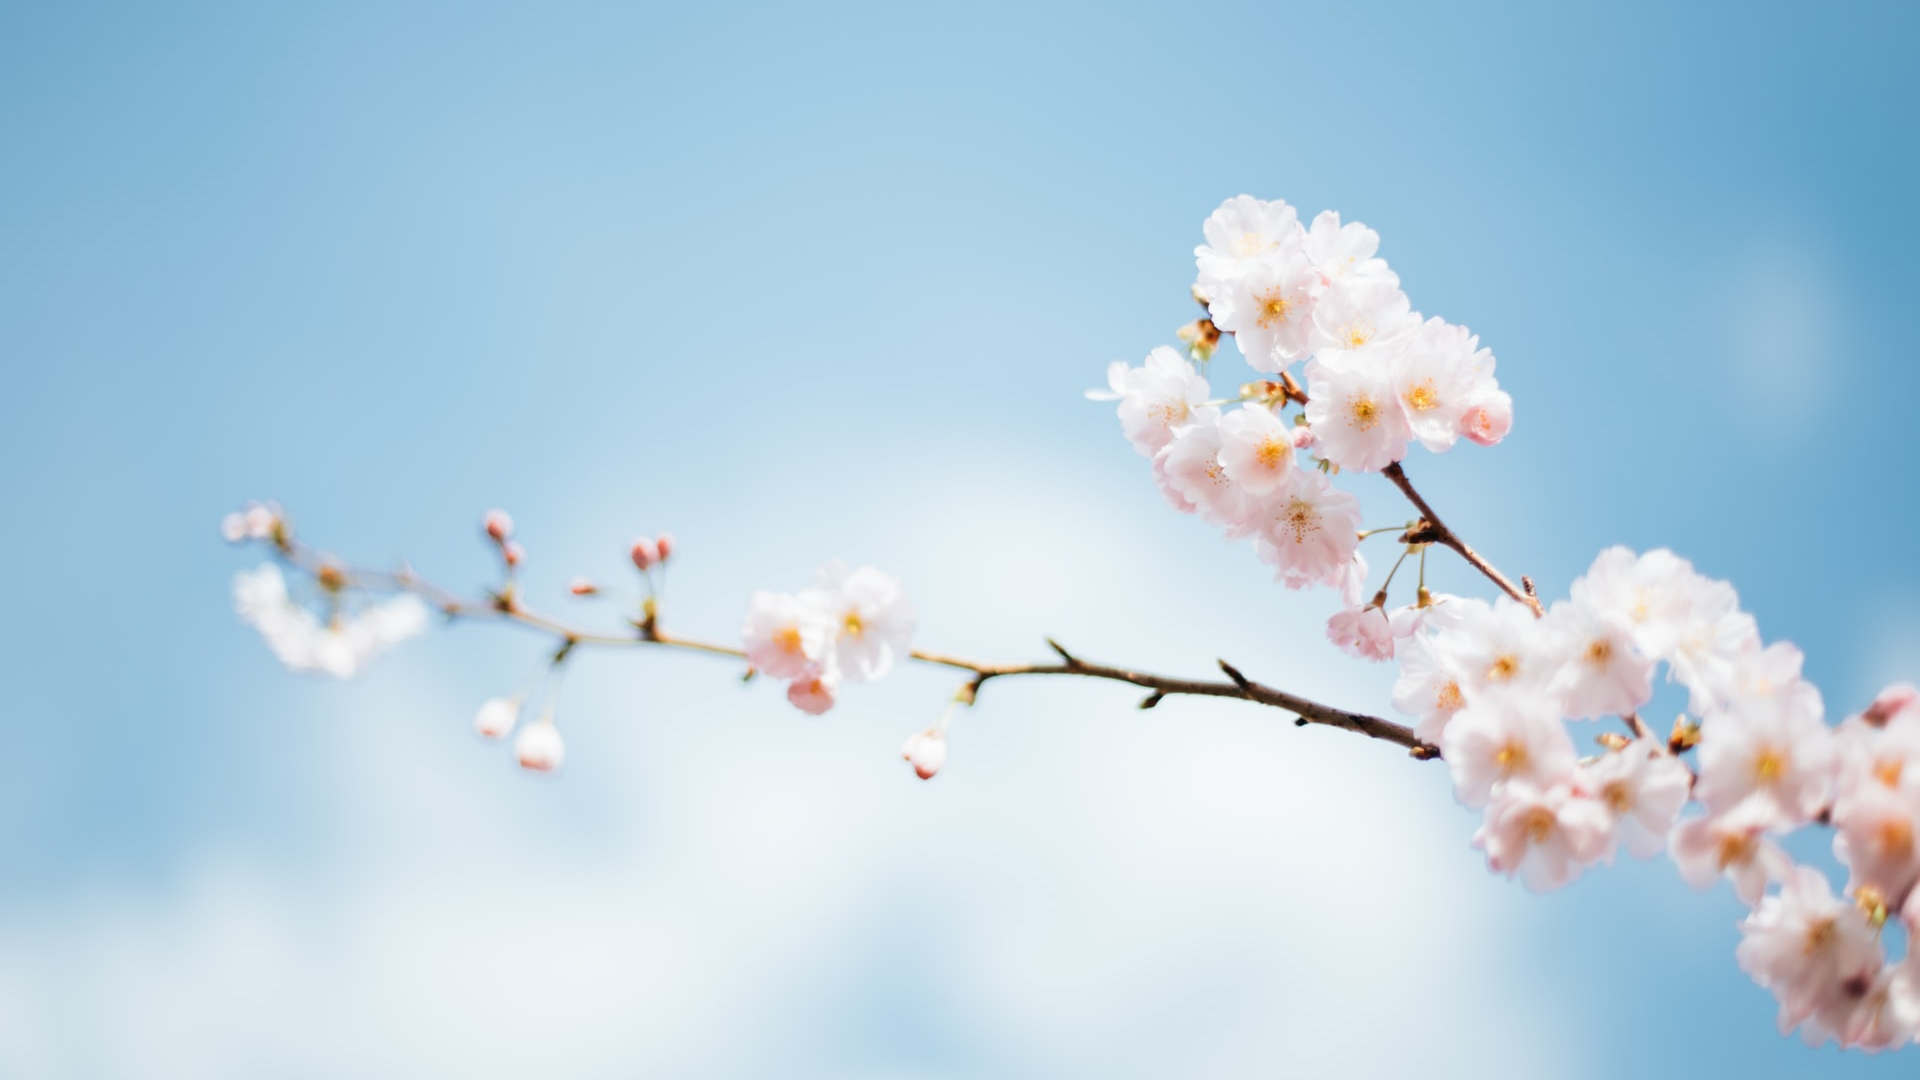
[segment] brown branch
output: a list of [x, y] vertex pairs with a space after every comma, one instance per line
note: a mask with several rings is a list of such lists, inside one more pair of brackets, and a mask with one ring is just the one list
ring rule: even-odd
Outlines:
[[[1152, 691], [1139, 707], [1152, 708], [1166, 697], [1180, 695], [1240, 699], [1293, 712], [1299, 725], [1316, 724], [1351, 731], [1407, 748], [1414, 759], [1432, 760], [1440, 757], [1440, 749], [1419, 739], [1407, 725], [1326, 705], [1249, 680], [1228, 662], [1219, 662], [1229, 681], [1207, 681], [1159, 675], [1084, 661], [1051, 639], [1046, 640], [1061, 662], [1040, 664], [1006, 664], [981, 661], [927, 649], [913, 649], [909, 657], [918, 662], [970, 672], [973, 677], [962, 688], [958, 699], [971, 706], [981, 686], [990, 680], [1020, 676], [1065, 675], [1127, 683]], [[435, 605], [447, 618], [504, 619], [562, 638], [556, 662], [579, 646], [614, 647], [653, 646], [697, 651], [745, 660], [744, 649], [667, 633], [653, 616], [631, 624], [631, 633], [621, 634], [586, 628], [529, 609], [520, 602], [512, 582], [483, 601], [464, 597], [423, 579], [407, 567], [392, 573], [345, 568], [288, 536], [277, 541], [276, 548], [287, 561], [306, 572], [341, 583], [339, 587], [385, 588], [417, 594]]]
[[1545, 611], [1531, 588], [1520, 589], [1445, 524], [1421, 494], [1415, 489], [1399, 462], [1394, 462], [1381, 471], [1409, 500], [1422, 515], [1423, 523], [1408, 532], [1405, 539], [1410, 543], [1437, 543], [1453, 550], [1513, 599], [1529, 607], [1536, 617], [1542, 616]]

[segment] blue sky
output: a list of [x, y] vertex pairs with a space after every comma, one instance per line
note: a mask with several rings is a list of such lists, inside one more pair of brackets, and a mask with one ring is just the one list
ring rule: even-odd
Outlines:
[[[826, 558], [880, 564], [908, 580], [928, 644], [995, 657], [1035, 657], [1049, 633], [1095, 657], [1202, 673], [1219, 655], [1313, 696], [1384, 710], [1388, 673], [1331, 657], [1317, 639], [1331, 598], [1286, 593], [1241, 549], [1166, 511], [1106, 411], [1079, 399], [1113, 358], [1138, 359], [1184, 321], [1200, 220], [1243, 190], [1368, 222], [1419, 308], [1471, 326], [1497, 354], [1519, 418], [1507, 444], [1408, 463], [1436, 503], [1493, 558], [1557, 596], [1604, 545], [1670, 546], [1736, 584], [1768, 637], [1797, 641], [1835, 712], [1920, 669], [1909, 409], [1920, 387], [1905, 311], [1916, 284], [1914, 10], [1899, 6], [1686, 5], [627, 6], [67, 5], [0, 9], [0, 553], [9, 574], [0, 839], [0, 1072], [24, 1077], [487, 1076], [1126, 1076], [1425, 1071], [1437, 1075], [1893, 1075], [1912, 1063], [1808, 1051], [1774, 1033], [1771, 1003], [1733, 965], [1735, 900], [1690, 892], [1665, 864], [1617, 865], [1545, 900], [1484, 874], [1439, 770], [1223, 703], [1172, 703], [1145, 715], [1113, 687], [997, 685], [957, 725], [950, 771], [918, 786], [892, 755], [952, 689], [938, 673], [904, 672], [814, 722], [699, 656], [584, 657], [567, 688], [568, 773], [551, 783], [520, 776], [466, 730], [473, 707], [523, 671], [542, 643], [493, 627], [460, 627], [413, 644], [346, 686], [288, 676], [228, 610], [228, 579], [250, 562], [217, 542], [217, 517], [246, 498], [282, 499], [317, 543], [471, 585], [487, 573], [473, 522], [495, 504], [521, 519], [536, 591], [583, 573], [616, 578], [629, 535], [669, 527], [683, 540], [667, 619], [691, 632], [731, 633], [753, 588], [798, 586]], [[1401, 515], [1386, 484], [1357, 478], [1368, 510]]]

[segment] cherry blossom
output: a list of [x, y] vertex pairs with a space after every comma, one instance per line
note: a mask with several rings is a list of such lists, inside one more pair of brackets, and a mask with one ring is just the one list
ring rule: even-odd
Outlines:
[[898, 579], [870, 566], [848, 572], [835, 564], [822, 571], [822, 583], [832, 634], [833, 667], [850, 682], [879, 680], [889, 672], [896, 658], [906, 655], [916, 622], [915, 613]]
[[1887, 784], [1874, 777], [1848, 786], [1834, 804], [1832, 818], [1836, 831], [1833, 848], [1837, 859], [1850, 870], [1849, 891], [1856, 892], [1864, 888], [1876, 889], [1890, 907], [1902, 904], [1920, 877], [1920, 790]]
[[1221, 279], [1245, 272], [1262, 258], [1275, 253], [1300, 250], [1306, 238], [1295, 208], [1281, 200], [1262, 200], [1243, 194], [1224, 201], [1202, 225], [1206, 243], [1194, 250], [1202, 277]]
[[342, 679], [354, 677], [376, 654], [423, 631], [429, 621], [426, 605], [414, 594], [402, 594], [351, 613], [338, 609], [324, 622], [312, 611], [291, 601], [280, 567], [267, 562], [254, 571], [237, 574], [234, 583], [236, 613], [261, 633], [276, 656], [291, 670], [316, 672]]
[[1173, 440], [1156, 458], [1154, 474], [1171, 503], [1177, 499], [1176, 508], [1197, 513], [1211, 524], [1224, 527], [1238, 525], [1246, 517], [1248, 504], [1246, 492], [1231, 477], [1222, 456], [1223, 442], [1222, 429], [1228, 420], [1247, 410], [1240, 410], [1217, 422], [1209, 418], [1196, 421], [1178, 430]]
[[1298, 482], [1277, 493], [1250, 515], [1244, 528], [1254, 532], [1256, 552], [1262, 560], [1276, 567], [1278, 579], [1292, 589], [1315, 583], [1338, 587], [1353, 573], [1360, 519], [1358, 499], [1338, 489], [1322, 473], [1301, 471]]
[[1736, 961], [1757, 983], [1773, 992], [1780, 1005], [1779, 1028], [1784, 1035], [1816, 1015], [1839, 1017], [1850, 1011], [1851, 999], [1863, 998], [1879, 978], [1884, 958], [1868, 919], [1857, 907], [1834, 895], [1824, 874], [1810, 867], [1795, 867], [1777, 893], [1765, 897], [1740, 926], [1743, 939], [1736, 949]]
[[828, 711], [835, 703], [841, 677], [835, 669], [813, 665], [789, 682], [786, 696], [791, 704], [810, 715], [819, 715]]
[[1461, 420], [1475, 402], [1482, 368], [1490, 371], [1494, 363], [1490, 351], [1478, 349], [1478, 339], [1464, 327], [1454, 326], [1436, 317], [1428, 320], [1410, 335], [1403, 348], [1390, 359], [1390, 383], [1412, 435], [1428, 450], [1437, 453], [1449, 450], [1461, 435]]
[[1342, 225], [1338, 211], [1326, 210], [1315, 217], [1303, 240], [1303, 250], [1326, 285], [1337, 281], [1398, 287], [1398, 279], [1383, 260], [1374, 257], [1379, 247], [1379, 235], [1358, 221]]
[[1292, 485], [1296, 480], [1295, 453], [1293, 429], [1284, 424], [1267, 408], [1251, 405], [1227, 413], [1218, 424], [1218, 456], [1228, 478], [1248, 495], [1264, 496]]
[[1723, 876], [1729, 878], [1740, 901], [1750, 906], [1757, 904], [1770, 883], [1784, 880], [1792, 864], [1783, 850], [1765, 835], [1773, 815], [1765, 804], [1751, 800], [1737, 806], [1725, 814], [1692, 818], [1681, 822], [1671, 833], [1671, 853], [1682, 878], [1697, 889], [1707, 889]]
[[1370, 604], [1362, 607], [1351, 607], [1335, 613], [1327, 623], [1327, 636], [1332, 643], [1343, 651], [1358, 658], [1381, 662], [1392, 659], [1395, 651], [1395, 635], [1387, 615], [1378, 605]]
[[1502, 785], [1520, 780], [1542, 791], [1573, 778], [1577, 761], [1572, 742], [1550, 696], [1530, 687], [1503, 687], [1474, 697], [1448, 721], [1441, 745], [1453, 776], [1456, 799], [1469, 808], [1483, 807]]
[[1334, 352], [1371, 349], [1378, 355], [1389, 355], [1389, 347], [1400, 345], [1420, 326], [1420, 316], [1411, 310], [1407, 296], [1392, 281], [1381, 279], [1349, 279], [1332, 280], [1313, 308], [1311, 329], [1306, 339], [1309, 349], [1321, 356]]
[[1636, 857], [1649, 858], [1660, 853], [1688, 796], [1693, 776], [1686, 766], [1668, 754], [1665, 747], [1641, 738], [1603, 756], [1584, 769], [1579, 787], [1592, 795], [1612, 816], [1614, 837]]
[[1438, 745], [1442, 742], [1447, 723], [1465, 704], [1463, 677], [1452, 654], [1440, 651], [1428, 635], [1416, 634], [1398, 645], [1396, 652], [1400, 662], [1400, 673], [1393, 687], [1392, 704], [1399, 712], [1416, 717], [1415, 730], [1417, 736], [1429, 744]]
[[1412, 434], [1394, 386], [1392, 365], [1386, 355], [1371, 349], [1355, 349], [1351, 353], [1319, 354], [1306, 367], [1310, 400], [1304, 411], [1322, 455], [1343, 469], [1375, 472], [1403, 457]]
[[835, 629], [825, 595], [817, 592], [801, 595], [763, 591], [753, 593], [742, 633], [748, 663], [769, 677], [785, 679], [798, 677], [825, 658]]
[[1190, 362], [1169, 346], [1154, 349], [1140, 367], [1130, 367], [1122, 361], [1115, 361], [1108, 367], [1109, 391], [1092, 390], [1085, 395], [1091, 400], [1119, 400], [1117, 411], [1124, 434], [1142, 456], [1153, 457], [1172, 440], [1175, 429], [1193, 421], [1198, 413], [1208, 408], [1209, 387]]
[[1591, 611], [1574, 602], [1554, 603], [1541, 627], [1558, 656], [1558, 666], [1550, 687], [1560, 698], [1567, 716], [1580, 719], [1593, 719], [1609, 715], [1625, 715], [1645, 705], [1653, 696], [1652, 678], [1655, 662], [1639, 653], [1625, 625]]
[[1698, 750], [1700, 775], [1694, 796], [1713, 813], [1723, 813], [1750, 797], [1769, 811], [1772, 828], [1785, 830], [1812, 819], [1827, 804], [1837, 762], [1837, 749], [1833, 733], [1822, 721], [1817, 707], [1808, 709], [1806, 699], [1792, 694], [1739, 700], [1729, 712], [1704, 725]]
[[1280, 250], [1264, 256], [1229, 278], [1202, 277], [1198, 286], [1209, 299], [1209, 315], [1220, 330], [1234, 335], [1237, 347], [1254, 369], [1275, 374], [1307, 355], [1317, 305], [1315, 296], [1322, 283], [1318, 273], [1299, 250]]
[[1474, 846], [1485, 851], [1491, 870], [1510, 876], [1518, 875], [1528, 890], [1543, 893], [1563, 887], [1577, 877], [1583, 868], [1605, 857], [1608, 851], [1611, 823], [1605, 807], [1563, 783], [1542, 789], [1527, 781], [1507, 784], [1487, 810], [1485, 823], [1474, 835]]

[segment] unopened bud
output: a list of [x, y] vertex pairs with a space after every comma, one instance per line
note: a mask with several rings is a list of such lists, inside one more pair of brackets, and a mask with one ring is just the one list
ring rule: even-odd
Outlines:
[[1210, 301], [1206, 293], [1195, 283], [1190, 288], [1190, 294], [1195, 301], [1197, 303], [1203, 307], [1209, 306]]
[[525, 560], [525, 551], [522, 545], [516, 541], [507, 541], [502, 546], [503, 559], [508, 567], [517, 567]]
[[245, 509], [244, 518], [248, 537], [255, 539], [266, 539], [273, 535], [279, 519], [278, 513], [267, 505], [255, 504]]
[[657, 542], [650, 538], [643, 536], [635, 539], [632, 543], [630, 553], [634, 565], [643, 572], [648, 570], [662, 559]]
[[521, 703], [518, 697], [496, 697], [485, 701], [476, 713], [474, 725], [478, 734], [489, 739], [501, 739], [512, 731], [518, 719]]
[[1295, 427], [1291, 433], [1291, 441], [1296, 450], [1302, 451], [1312, 448], [1315, 443], [1315, 437], [1310, 427], [1304, 424], [1300, 424]]
[[329, 563], [321, 566], [316, 572], [316, 579], [323, 588], [330, 592], [339, 592], [347, 586], [347, 578], [345, 572], [336, 565]]
[[600, 591], [599, 587], [589, 579], [582, 577], [576, 577], [570, 582], [569, 589], [572, 595], [579, 596], [595, 595]]
[[521, 767], [538, 772], [552, 772], [562, 765], [565, 754], [564, 742], [549, 713], [523, 730], [515, 743], [515, 755]]
[[506, 511], [496, 508], [488, 511], [484, 517], [484, 528], [488, 537], [498, 544], [504, 544], [512, 537], [514, 525], [511, 517]]
[[809, 671], [794, 679], [788, 684], [787, 697], [791, 704], [810, 715], [820, 715], [831, 709], [835, 702], [839, 680], [837, 676], [829, 672]]
[[669, 560], [676, 543], [672, 534], [664, 532], [657, 537], [656, 542], [659, 560], [663, 563]]
[[1895, 684], [1881, 691], [1861, 716], [1864, 721], [1875, 727], [1883, 727], [1897, 714], [1912, 707], [1920, 698], [1920, 690], [1908, 684]]
[[245, 516], [239, 512], [233, 512], [224, 516], [221, 523], [221, 532], [223, 539], [230, 543], [238, 543], [248, 539], [248, 531]]
[[1607, 732], [1596, 736], [1596, 742], [1610, 751], [1616, 752], [1624, 749], [1632, 743], [1624, 736], [1616, 732]]
[[1701, 731], [1699, 725], [1692, 722], [1683, 714], [1676, 718], [1669, 741], [1670, 748], [1676, 753], [1691, 749], [1699, 743]]
[[947, 744], [944, 731], [935, 725], [914, 734], [902, 746], [902, 757], [911, 764], [917, 776], [923, 780], [933, 778], [944, 764], [947, 756]]
[[1869, 922], [1876, 931], [1883, 927], [1889, 916], [1889, 912], [1885, 895], [1873, 885], [1863, 885], [1857, 890], [1854, 898], [1856, 906], [1866, 915]]
[[1190, 356], [1195, 360], [1203, 363], [1210, 360], [1218, 345], [1222, 333], [1209, 318], [1201, 318], [1179, 328], [1176, 332], [1178, 339], [1187, 345]]

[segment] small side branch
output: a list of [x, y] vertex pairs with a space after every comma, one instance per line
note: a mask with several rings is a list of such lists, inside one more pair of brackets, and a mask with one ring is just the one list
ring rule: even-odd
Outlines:
[[1525, 605], [1538, 617], [1544, 614], [1543, 607], [1531, 589], [1518, 588], [1501, 572], [1477, 552], [1444, 523], [1423, 496], [1415, 489], [1399, 463], [1395, 462], [1381, 471], [1409, 500], [1422, 515], [1423, 523], [1409, 531], [1405, 539], [1410, 543], [1437, 543], [1453, 550], [1511, 598]]

